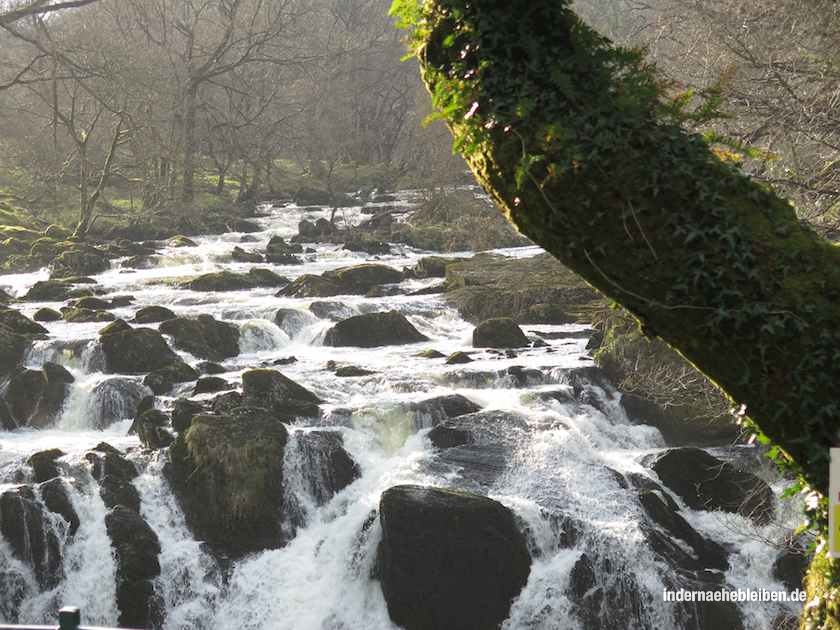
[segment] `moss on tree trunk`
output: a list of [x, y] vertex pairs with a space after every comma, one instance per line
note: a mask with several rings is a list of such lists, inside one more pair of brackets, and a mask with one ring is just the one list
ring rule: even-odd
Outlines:
[[[790, 204], [718, 158], [705, 140], [682, 129], [685, 112], [665, 97], [662, 82], [637, 52], [617, 48], [585, 26], [563, 1], [512, 0], [504, 3], [487, 0], [399, 0], [393, 9], [412, 30], [425, 82], [476, 177], [516, 227], [634, 315], [647, 335], [662, 338], [712, 380], [736, 403], [745, 405], [750, 419], [813, 488], [825, 494], [828, 484], [828, 448], [835, 443], [840, 415], [837, 397], [840, 370], [840, 252], [798, 220]], [[817, 627], [836, 628], [835, 605], [823, 601], [809, 609]], [[833, 570], [828, 580], [811, 579], [813, 595], [823, 595], [835, 582]]]

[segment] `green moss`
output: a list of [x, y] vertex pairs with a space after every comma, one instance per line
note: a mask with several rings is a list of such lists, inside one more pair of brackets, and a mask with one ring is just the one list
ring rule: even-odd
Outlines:
[[805, 608], [800, 623], [801, 630], [840, 630], [840, 561], [828, 557], [823, 551], [815, 555], [806, 575], [805, 586], [807, 597]]

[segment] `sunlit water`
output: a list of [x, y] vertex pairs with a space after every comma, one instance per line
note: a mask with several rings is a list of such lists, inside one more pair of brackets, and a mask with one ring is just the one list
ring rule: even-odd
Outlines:
[[[339, 304], [341, 316], [396, 309], [431, 340], [420, 344], [369, 349], [323, 347], [320, 340], [333, 321], [317, 318], [307, 309], [314, 300], [275, 297], [276, 289], [203, 294], [178, 288], [177, 283], [201, 273], [265, 267], [290, 278], [362, 262], [371, 257], [326, 244], [316, 244], [303, 265], [250, 265], [230, 262], [232, 247], [262, 250], [272, 235], [293, 236], [302, 217], [313, 220], [330, 213], [265, 207], [258, 221], [264, 229], [245, 244], [238, 233], [197, 237], [198, 247], [163, 248], [152, 269], [125, 269], [120, 260], [96, 279], [109, 295], [133, 295], [134, 305], [113, 312], [128, 321], [140, 306], [161, 305], [187, 316], [206, 313], [240, 325], [242, 354], [225, 362], [227, 380], [238, 384], [243, 371], [283, 357], [296, 356], [297, 362], [278, 369], [325, 399], [320, 427], [341, 432], [345, 446], [361, 469], [362, 477], [321, 507], [308, 493], [311, 486], [294, 444], [303, 426], [294, 427], [284, 462], [287, 499], [296, 505], [303, 521], [288, 546], [241, 559], [230, 568], [229, 579], [190, 531], [162, 473], [165, 453], [144, 454], [135, 437], [127, 435], [132, 408], [147, 392], [140, 377], [104, 375], [96, 341], [101, 324], [49, 323], [49, 339], [35, 343], [25, 362], [36, 369], [46, 361], [62, 363], [75, 375], [61, 416], [53, 429], [0, 433], [0, 492], [18, 484], [28, 455], [55, 446], [67, 453], [60, 462], [82, 525], [72, 539], [63, 534], [64, 577], [56, 588], [41, 593], [30, 569], [12, 557], [7, 544], [0, 538], [0, 621], [52, 622], [59, 605], [82, 606], [85, 623], [116, 624], [115, 562], [104, 526], [105, 508], [82, 455], [102, 440], [127, 452], [142, 472], [133, 482], [141, 497], [141, 513], [161, 539], [161, 573], [155, 584], [166, 610], [165, 628], [393, 629], [378, 582], [370, 578], [380, 534], [378, 521], [365, 527], [385, 488], [404, 483], [461, 488], [485, 493], [511, 508], [530, 537], [535, 555], [528, 584], [512, 607], [506, 628], [581, 629], [568, 594], [569, 572], [583, 552], [611, 564], [608, 580], [631, 579], [631, 587], [647, 595], [640, 615], [630, 628], [680, 628], [672, 605], [662, 603], [663, 567], [647, 545], [639, 524], [643, 517], [634, 492], [622, 489], [607, 469], [656, 477], [638, 462], [643, 455], [665, 447], [658, 430], [629, 422], [614, 391], [594, 391], [600, 406], [547, 402], [534, 394], [563, 387], [569, 369], [592, 364], [582, 339], [551, 339], [548, 347], [521, 351], [514, 359], [479, 350], [469, 365], [452, 366], [415, 356], [420, 349], [435, 348], [445, 353], [471, 349], [471, 326], [438, 296], [342, 297], [325, 299]], [[486, 409], [522, 414], [526, 427], [512, 427], [499, 473], [489, 480], [435, 452], [425, 436], [429, 427], [411, 411], [411, 403], [451, 392], [462, 394]], [[733, 548], [726, 580], [730, 587], [783, 589], [771, 576], [775, 545], [796, 518], [789, 507], [776, 523], [759, 529], [742, 517], [684, 510], [683, 515], [702, 533]], [[574, 548], [562, 549], [549, 515], [559, 512], [585, 525]], [[746, 628], [766, 628], [785, 605], [779, 604], [742, 605]], [[0, 286], [19, 296], [47, 273], [0, 276]], [[394, 253], [378, 260], [395, 267], [412, 266], [425, 253], [395, 245]], [[360, 378], [338, 378], [324, 366], [328, 360], [360, 366], [376, 373]], [[542, 376], [525, 388], [504, 373], [514, 365], [539, 370]], [[282, 329], [273, 322], [278, 308], [299, 308], [301, 315]], [[513, 257], [533, 256], [542, 250], [526, 246], [498, 252]], [[175, 397], [191, 393], [190, 383], [157, 400], [164, 409]], [[530, 331], [576, 330], [574, 326], [525, 326]], [[356, 207], [342, 212], [351, 224], [364, 218]], [[415, 290], [440, 280], [406, 280], [405, 286]], [[20, 307], [27, 316], [46, 304], [27, 303]]]

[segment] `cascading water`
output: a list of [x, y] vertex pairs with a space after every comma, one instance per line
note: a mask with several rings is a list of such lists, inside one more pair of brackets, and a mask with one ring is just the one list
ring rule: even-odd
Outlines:
[[[241, 628], [379, 630], [394, 629], [375, 572], [382, 527], [376, 514], [383, 491], [401, 483], [467, 490], [492, 497], [512, 510], [528, 540], [532, 558], [531, 574], [503, 627], [507, 629], [694, 628], [686, 611], [662, 601], [662, 590], [672, 584], [673, 571], [652, 552], [644, 511], [630, 485], [659, 481], [641, 460], [666, 446], [656, 428], [630, 422], [611, 387], [580, 370], [592, 366], [580, 326], [532, 326], [532, 331], [570, 333], [566, 338], [508, 355], [471, 348], [472, 326], [436, 295], [348, 296], [321, 299], [276, 297], [273, 290], [201, 293], [180, 289], [170, 280], [212, 271], [246, 272], [252, 265], [230, 261], [230, 251], [242, 234], [197, 237], [196, 249], [163, 248], [147, 269], [122, 267], [122, 260], [96, 278], [105, 295], [132, 294], [134, 303], [111, 311], [128, 322], [141, 306], [162, 305], [184, 316], [208, 314], [240, 327], [240, 354], [223, 361], [224, 378], [239, 387], [244, 371], [280, 361], [282, 373], [323, 398], [320, 417], [290, 424], [282, 462], [284, 546], [234, 559], [223, 557], [193, 534], [164, 472], [166, 451], [142, 451], [136, 436], [126, 434], [142, 398], [151, 393], [140, 375], [107, 375], [98, 338], [103, 324], [49, 323], [50, 339], [36, 342], [24, 361], [33, 369], [51, 361], [66, 366], [75, 377], [54, 428], [0, 433], [0, 494], [33, 487], [47, 526], [67, 529], [62, 517], [44, 507], [27, 458], [46, 449], [61, 448], [59, 475], [79, 522], [78, 531], [61, 535], [61, 577], [46, 588], [0, 530], [0, 622], [51, 623], [60, 604], [81, 606], [86, 624], [118, 623], [118, 560], [106, 524], [105, 490], [117, 492], [121, 501], [138, 501], [140, 517], [157, 536], [159, 572], [150, 582], [163, 607], [160, 624], [171, 629], [234, 627]], [[685, 520], [700, 534], [727, 547], [729, 563], [722, 576], [729, 587], [782, 589], [773, 576], [774, 545], [795, 522], [796, 506], [780, 503], [772, 523], [758, 525], [741, 515], [693, 510], [673, 495]], [[373, 348], [323, 347], [324, 334], [336, 321], [361, 313], [394, 310], [401, 312], [429, 339], [428, 343]], [[477, 442], [446, 451], [433, 448], [427, 434], [444, 417], [428, 399], [459, 395], [481, 411], [473, 419], [481, 428]], [[327, 218], [330, 213], [292, 208], [265, 208], [249, 248], [264, 249], [272, 235], [292, 237], [301, 218]], [[275, 272], [290, 278], [364, 262], [367, 256], [319, 243], [303, 265], [273, 265]], [[105, 449], [102, 441], [124, 452], [139, 471], [124, 478], [100, 478], [91, 449]], [[739, 605], [745, 629], [767, 628], [779, 614], [796, 614], [796, 604]], [[472, 351], [473, 363], [453, 366], [416, 356], [423, 348]], [[377, 261], [397, 268], [414, 264], [423, 253], [397, 245], [394, 253]], [[18, 296], [45, 274], [0, 277]], [[335, 483], [334, 458], [346, 453], [349, 486]], [[326, 363], [364, 367], [363, 376], [342, 379]], [[169, 409], [178, 393], [189, 395], [190, 384], [156, 400], [158, 408]], [[514, 257], [534, 256], [540, 249], [528, 247], [499, 252]], [[404, 284], [412, 291], [433, 285], [434, 280], [408, 280]], [[45, 303], [21, 303], [20, 308], [29, 317]], [[360, 221], [359, 209], [349, 209], [347, 220]], [[593, 626], [586, 615], [595, 614], [602, 626]], [[415, 198], [407, 192], [399, 197], [404, 204]], [[178, 352], [194, 366], [197, 358]], [[583, 610], [582, 600], [598, 603]]]

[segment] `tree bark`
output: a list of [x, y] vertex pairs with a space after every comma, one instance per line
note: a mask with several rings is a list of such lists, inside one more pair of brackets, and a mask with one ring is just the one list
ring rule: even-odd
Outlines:
[[[662, 338], [717, 384], [738, 405], [744, 405], [749, 418], [816, 491], [828, 492], [828, 449], [837, 443], [840, 424], [840, 250], [799, 222], [790, 204], [719, 159], [704, 138], [684, 132], [682, 114], [668, 103], [661, 81], [636, 52], [616, 48], [582, 24], [563, 1], [430, 0], [402, 16], [412, 23], [424, 80], [474, 174], [506, 216], [526, 235], [636, 316], [646, 334]], [[837, 589], [837, 564], [823, 559], [811, 569], [825, 579], [812, 581], [811, 596], [820, 598], [803, 616], [803, 627], [837, 628], [840, 622], [825, 603]]]
[[197, 85], [191, 80], [185, 92], [184, 105], [184, 119], [183, 142], [184, 157], [182, 187], [182, 201], [191, 202], [194, 198], [194, 179], [195, 173], [196, 141], [195, 137], [196, 131]]

